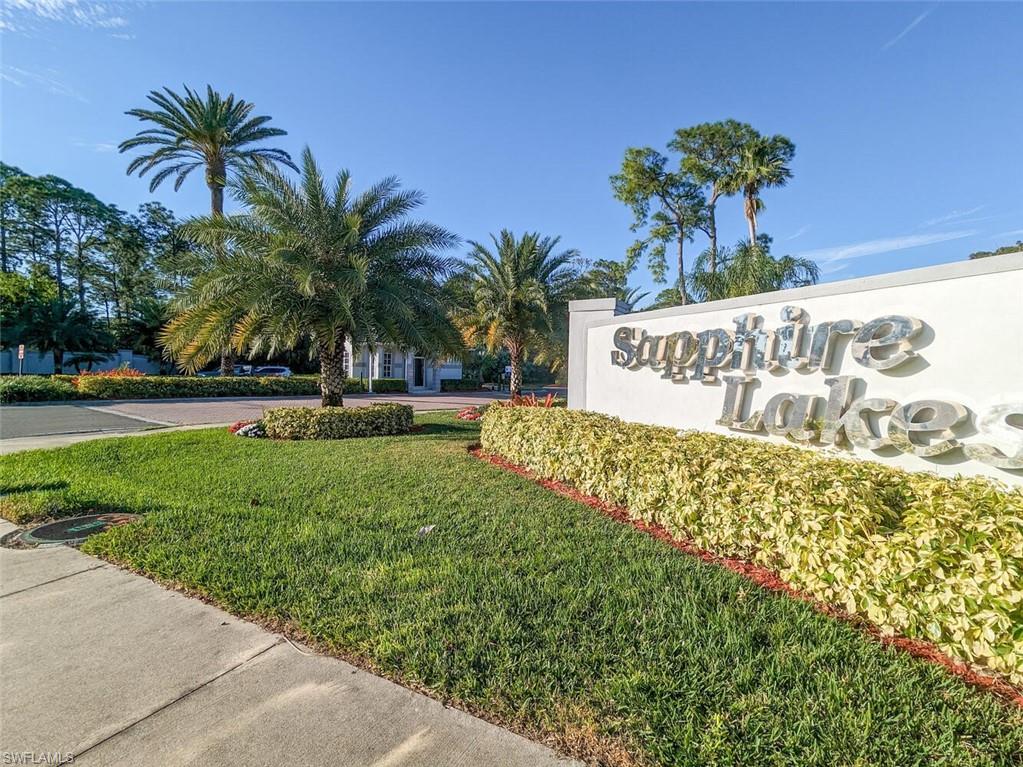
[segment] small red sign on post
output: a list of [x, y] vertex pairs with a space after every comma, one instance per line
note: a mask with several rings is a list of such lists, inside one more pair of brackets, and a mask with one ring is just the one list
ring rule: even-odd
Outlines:
[[18, 359], [23, 361], [25, 354], [25, 344], [19, 344], [18, 349]]

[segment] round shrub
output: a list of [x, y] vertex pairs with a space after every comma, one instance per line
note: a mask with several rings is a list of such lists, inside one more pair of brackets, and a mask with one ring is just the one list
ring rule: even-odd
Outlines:
[[363, 407], [287, 408], [276, 408], [265, 411], [262, 422], [267, 436], [273, 439], [295, 440], [300, 439], [338, 439], [405, 434], [411, 430], [413, 418], [412, 406], [393, 403], [379, 403]]

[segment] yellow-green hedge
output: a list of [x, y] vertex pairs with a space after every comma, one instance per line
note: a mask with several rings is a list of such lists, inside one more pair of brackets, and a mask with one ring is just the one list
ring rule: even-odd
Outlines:
[[652, 522], [719, 555], [742, 557], [776, 571], [789, 584], [864, 617], [882, 629], [932, 641], [949, 654], [1005, 674], [1015, 683], [1023, 683], [1023, 489], [1008, 490], [981, 478], [944, 479], [928, 473], [911, 473], [878, 464], [825, 456], [804, 449], [762, 441], [628, 423], [600, 414], [555, 409], [489, 408], [482, 422], [482, 448], [530, 469], [542, 477], [568, 482], [583, 492], [628, 509], [633, 516]]

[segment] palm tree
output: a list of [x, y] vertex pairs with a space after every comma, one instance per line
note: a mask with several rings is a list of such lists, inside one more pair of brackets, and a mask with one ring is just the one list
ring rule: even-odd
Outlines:
[[819, 267], [814, 261], [791, 256], [776, 258], [770, 254], [771, 237], [761, 234], [755, 246], [746, 241], [740, 242], [734, 249], [722, 248], [719, 253], [719, 269], [714, 273], [705, 267], [710, 254], [704, 252], [697, 261], [691, 280], [692, 293], [702, 302], [765, 293], [787, 288], [808, 286], [816, 283], [819, 278]]
[[408, 218], [424, 199], [420, 192], [400, 190], [396, 178], [385, 179], [354, 197], [349, 172], [341, 171], [329, 189], [308, 147], [303, 153], [300, 183], [295, 184], [274, 167], [258, 167], [241, 175], [237, 195], [247, 212], [234, 216], [211, 215], [185, 224], [185, 233], [200, 247], [206, 266], [176, 304], [177, 313], [160, 336], [165, 349], [185, 369], [193, 372], [214, 357], [226, 337], [234, 350], [273, 355], [307, 345], [319, 362], [322, 405], [343, 405], [345, 342], [379, 342], [436, 354], [461, 352], [461, 338], [447, 315], [440, 279], [449, 269], [449, 261], [437, 253], [454, 246], [458, 238], [438, 226]]
[[511, 231], [502, 230], [499, 236], [492, 236], [493, 250], [477, 242], [471, 242], [468, 270], [470, 285], [468, 303], [458, 314], [457, 318], [467, 339], [481, 339], [491, 352], [503, 346], [509, 352], [511, 367], [510, 391], [514, 395], [521, 391], [523, 361], [528, 348], [547, 349], [560, 324], [559, 318], [576, 276], [569, 264], [580, 255], [573, 249], [555, 253], [560, 237], [543, 237], [535, 233], [526, 233], [518, 240]]
[[63, 373], [65, 365], [65, 352], [85, 354], [112, 348], [112, 338], [100, 328], [91, 314], [77, 305], [70, 296], [64, 299], [54, 296], [31, 301], [23, 317], [8, 329], [9, 337], [18, 339], [42, 353], [52, 352], [54, 361], [54, 373]]
[[758, 135], [745, 142], [740, 150], [738, 162], [732, 175], [726, 185], [728, 193], [733, 194], [741, 192], [744, 198], [744, 211], [749, 227], [749, 242], [755, 245], [757, 241], [757, 214], [765, 208], [760, 195], [764, 189], [783, 186], [793, 176], [789, 164], [794, 157], [795, 145], [786, 137], [779, 135], [768, 137]]
[[165, 87], [163, 92], [152, 90], [147, 97], [157, 109], [136, 108], [125, 113], [158, 126], [144, 130], [119, 144], [119, 152], [142, 148], [146, 151], [129, 162], [128, 175], [137, 172], [140, 178], [158, 168], [150, 183], [151, 192], [170, 176], [175, 176], [174, 190], [178, 190], [191, 171], [204, 167], [206, 182], [211, 194], [212, 214], [223, 214], [223, 193], [230, 175], [247, 168], [279, 164], [294, 168], [288, 153], [281, 149], [252, 146], [267, 139], [285, 135], [287, 131], [267, 126], [270, 116], [249, 117], [255, 105], [229, 94], [225, 99], [208, 84], [205, 98], [185, 85], [185, 97]]
[[[129, 163], [127, 174], [138, 172], [139, 178], [154, 170], [150, 185], [151, 193], [168, 177], [175, 176], [174, 189], [178, 190], [191, 172], [202, 166], [211, 196], [211, 210], [214, 215], [223, 215], [224, 189], [230, 177], [245, 169], [280, 164], [294, 168], [288, 153], [284, 150], [254, 145], [271, 138], [286, 135], [286, 131], [268, 126], [270, 116], [250, 116], [254, 105], [230, 94], [225, 98], [208, 84], [205, 98], [185, 85], [185, 97], [165, 87], [163, 91], [151, 91], [147, 97], [157, 109], [136, 108], [126, 113], [154, 126], [122, 142], [119, 147], [120, 152], [137, 149], [144, 150]], [[220, 375], [233, 375], [234, 355], [226, 348], [221, 355]]]

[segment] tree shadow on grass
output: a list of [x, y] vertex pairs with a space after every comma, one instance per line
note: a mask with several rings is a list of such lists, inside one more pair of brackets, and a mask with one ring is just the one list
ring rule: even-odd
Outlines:
[[63, 490], [68, 488], [69, 484], [65, 481], [57, 482], [35, 483], [9, 484], [0, 485], [0, 496], [4, 496], [22, 493], [30, 493], [34, 492]]
[[412, 436], [427, 436], [455, 440], [478, 439], [479, 426], [471, 422], [454, 422], [429, 423], [421, 424], [419, 429], [413, 432]]
[[0, 517], [21, 526], [32, 525], [59, 519], [95, 514], [142, 514], [157, 510], [151, 506], [144, 507], [121, 503], [117, 503], [75, 493], [66, 487], [57, 485], [56, 489], [48, 489], [3, 496], [0, 500]]

